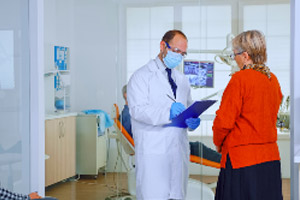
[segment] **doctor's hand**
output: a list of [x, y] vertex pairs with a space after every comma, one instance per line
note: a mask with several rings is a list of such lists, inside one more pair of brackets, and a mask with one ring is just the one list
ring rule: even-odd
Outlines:
[[175, 102], [171, 105], [170, 114], [170, 120], [171, 120], [177, 116], [185, 110], [185, 106], [181, 103], [177, 102]]
[[185, 122], [189, 129], [194, 130], [200, 125], [200, 120], [201, 122], [200, 118], [189, 118], [185, 120]]

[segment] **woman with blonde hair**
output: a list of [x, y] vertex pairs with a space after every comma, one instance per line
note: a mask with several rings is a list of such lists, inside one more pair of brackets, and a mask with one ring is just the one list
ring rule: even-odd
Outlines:
[[267, 58], [265, 38], [261, 32], [254, 30], [241, 33], [232, 40], [233, 52], [232, 56], [241, 70], [233, 75], [226, 88], [223, 95], [219, 110], [217, 111], [213, 126], [213, 139], [217, 149], [222, 155], [221, 166], [216, 193], [216, 200], [264, 200], [268, 199], [277, 200], [282, 200], [281, 172], [279, 151], [277, 144], [277, 131], [276, 126], [277, 114], [282, 98], [281, 88], [276, 77], [265, 64]]

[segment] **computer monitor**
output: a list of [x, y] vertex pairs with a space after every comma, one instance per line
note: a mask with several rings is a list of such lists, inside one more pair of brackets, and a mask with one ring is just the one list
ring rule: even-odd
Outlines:
[[214, 62], [212, 61], [208, 61], [190, 60], [184, 60], [183, 67], [184, 74], [189, 78], [190, 85], [193, 87], [198, 87], [213, 88], [214, 86]]

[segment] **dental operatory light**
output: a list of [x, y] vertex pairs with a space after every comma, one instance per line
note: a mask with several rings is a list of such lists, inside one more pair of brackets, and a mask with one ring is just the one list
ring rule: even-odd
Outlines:
[[230, 75], [234, 74], [237, 71], [239, 71], [239, 69], [234, 59], [233, 59], [229, 56], [233, 53], [232, 46], [232, 40], [234, 37], [235, 36], [231, 33], [229, 33], [226, 37], [226, 47], [220, 52], [222, 53], [217, 54], [214, 59], [218, 63], [223, 64], [223, 63], [228, 65], [231, 66], [231, 73]]
[[233, 53], [232, 48], [232, 44], [231, 46], [232, 40], [235, 36], [231, 33], [228, 33], [226, 37], [226, 47], [222, 50], [212, 49], [188, 49], [188, 53], [195, 54], [215, 54], [215, 55], [214, 59], [216, 63], [223, 64], [225, 64], [231, 67], [231, 71], [230, 75], [234, 74], [237, 71], [239, 71], [239, 69], [234, 59], [232, 59], [229, 55]]

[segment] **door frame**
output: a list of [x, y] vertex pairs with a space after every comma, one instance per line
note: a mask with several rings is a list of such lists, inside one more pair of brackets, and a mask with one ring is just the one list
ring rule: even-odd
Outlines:
[[44, 0], [29, 0], [29, 30], [30, 62], [30, 192], [34, 191], [38, 191], [41, 196], [45, 196], [45, 136], [44, 132], [45, 128], [44, 121], [45, 123], [44, 90]]

